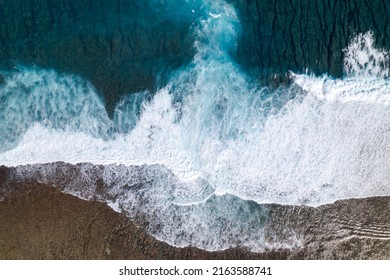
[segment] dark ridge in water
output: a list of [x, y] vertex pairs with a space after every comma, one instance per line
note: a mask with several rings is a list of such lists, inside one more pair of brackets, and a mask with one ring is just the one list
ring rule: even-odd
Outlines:
[[[91, 1], [87, 0], [69, 1], [36, 0], [26, 1], [0, 1], [0, 62], [12, 66], [16, 63], [39, 65], [78, 74], [91, 81], [104, 96], [108, 111], [111, 117], [116, 103], [124, 94], [148, 90], [153, 91], [157, 88], [165, 85], [173, 71], [188, 64], [195, 54], [193, 29], [206, 14], [202, 1], [146, 0]], [[285, 73], [289, 70], [300, 72], [309, 69], [317, 74], [327, 72], [334, 76], [340, 76], [342, 72], [343, 49], [354, 34], [372, 30], [376, 36], [376, 41], [379, 46], [390, 47], [388, 17], [390, 4], [385, 1], [351, 1], [343, 0], [326, 2], [321, 0], [266, 1], [262, 0], [228, 0], [236, 7], [242, 27], [239, 36], [237, 50], [230, 50], [232, 54], [242, 67], [252, 74], [255, 79], [262, 77], [274, 77], [269, 81], [276, 85], [289, 82], [289, 77]]]
[[[375, 221], [378, 208], [364, 212], [370, 205], [349, 208], [350, 202], [338, 204], [337, 200], [389, 195], [389, 129], [390, 117], [389, 52], [375, 46], [374, 31], [380, 48], [387, 45], [387, 6], [383, 1], [372, 5], [367, 2], [279, 1], [234, 1], [236, 8], [224, 1], [203, 0], [91, 1], [81, 0], [77, 2], [35, 0], [0, 3], [0, 85], [0, 163], [15, 167], [0, 176], [15, 182], [24, 181], [51, 184], [66, 192], [87, 200], [101, 200], [117, 211], [122, 211], [156, 238], [177, 247], [195, 246], [212, 252], [241, 246], [257, 252], [275, 248], [294, 249], [311, 246], [311, 240], [330, 239], [337, 242], [361, 237], [368, 240], [390, 240], [390, 224], [384, 215]], [[345, 78], [334, 79], [328, 75], [287, 74], [287, 70], [301, 72], [306, 70], [340, 76], [343, 60]], [[276, 87], [293, 79], [293, 86], [271, 89], [258, 82], [271, 77]], [[373, 31], [356, 35], [344, 49], [354, 32], [362, 32], [369, 29]], [[105, 98], [103, 103], [89, 80]], [[0, 190], [0, 200], [11, 190]], [[374, 16], [373, 9], [385, 11]], [[324, 205], [317, 208], [302, 205]], [[280, 206], [265, 203], [285, 204]]]
[[347, 46], [350, 39], [358, 33], [362, 33], [372, 30], [376, 35], [376, 41], [379, 47], [390, 48], [390, 28], [389, 23], [390, 3], [384, 0], [373, 1], [359, 0], [355, 1], [343, 0], [328, 1], [320, 0], [284, 0], [280, 1], [252, 0], [227, 0], [234, 4], [241, 20], [242, 32], [236, 57], [245, 68], [259, 75], [268, 76], [274, 72], [283, 73], [289, 70], [300, 71], [307, 69], [317, 74], [327, 73], [338, 77], [343, 74], [343, 49]]
[[74, 1], [61, 0], [57, 1], [45, 0], [34, 0], [30, 1], [0, 1], [0, 62], [8, 61], [11, 67], [16, 63], [37, 65], [79, 74], [92, 82], [97, 89], [104, 94], [108, 109], [110, 113], [122, 94], [141, 91], [148, 89], [153, 90], [166, 82], [167, 76], [174, 69], [189, 62], [194, 54], [193, 39], [190, 34], [190, 27], [196, 15], [186, 6], [172, 8], [172, 4], [167, 1], [163, 4], [159, 1], [129, 0], [113, 1], [109, 0], [97, 1], [82, 0]]

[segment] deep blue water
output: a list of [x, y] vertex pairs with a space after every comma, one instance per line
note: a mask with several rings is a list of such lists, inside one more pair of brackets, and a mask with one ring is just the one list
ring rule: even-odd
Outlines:
[[[291, 83], [274, 87], [253, 78], [236, 60], [238, 41], [242, 33], [242, 25], [235, 7], [222, 0], [166, 1], [148, 0], [146, 5], [153, 11], [151, 17], [160, 19], [160, 23], [147, 18], [137, 25], [157, 28], [165, 20], [180, 26], [187, 26], [191, 39], [191, 57], [166, 73], [165, 82], [140, 92], [121, 93], [111, 113], [102, 94], [91, 81], [78, 73], [23, 63], [1, 72], [3, 79], [0, 89], [0, 164], [10, 166], [50, 163], [37, 171], [30, 165], [20, 168], [21, 176], [34, 176], [45, 182], [56, 180], [58, 173], [54, 163], [60, 161], [79, 165], [80, 174], [68, 183], [60, 182], [63, 190], [89, 200], [94, 197], [96, 177], [102, 178], [108, 194], [100, 196], [118, 211], [126, 211], [134, 220], [139, 215], [149, 223], [148, 231], [158, 238], [177, 246], [191, 245], [210, 250], [218, 250], [236, 246], [246, 246], [259, 251], [266, 247], [263, 234], [268, 212], [260, 205], [266, 203], [319, 205], [333, 202], [338, 199], [384, 195], [390, 195], [387, 187], [389, 180], [389, 114], [388, 51], [376, 48], [372, 33], [358, 34], [344, 51], [345, 68], [343, 77], [337, 79], [325, 74], [321, 76], [290, 72]], [[145, 67], [149, 68], [153, 61], [145, 61]]]

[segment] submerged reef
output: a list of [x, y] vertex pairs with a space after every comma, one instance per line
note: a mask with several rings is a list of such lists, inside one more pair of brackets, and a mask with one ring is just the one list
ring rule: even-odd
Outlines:
[[[197, 27], [198, 19], [207, 16], [207, 11], [199, 0], [185, 1], [146, 1], [142, 0], [94, 1], [85, 0], [71, 1], [31, 0], [33, 1], [0, 1], [0, 59], [4, 66], [12, 66], [19, 63], [49, 67], [77, 74], [91, 81], [103, 96], [110, 115], [118, 101], [125, 94], [147, 90], [153, 90], [165, 86], [172, 71], [188, 64], [195, 53], [193, 29]], [[343, 69], [343, 50], [354, 35], [370, 31], [374, 32], [377, 45], [385, 48], [390, 46], [388, 10], [390, 4], [385, 1], [354, 1], [340, 0], [334, 1], [314, 0], [269, 1], [261, 0], [228, 0], [236, 9], [241, 26], [237, 41], [237, 48], [230, 50], [232, 56], [253, 78], [275, 82], [286, 82], [286, 74], [288, 70], [302, 72], [308, 69], [316, 74], [327, 73], [333, 76], [341, 76]]]

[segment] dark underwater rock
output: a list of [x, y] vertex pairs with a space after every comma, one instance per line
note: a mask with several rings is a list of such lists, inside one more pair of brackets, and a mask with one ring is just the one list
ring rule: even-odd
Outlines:
[[[116, 103], [124, 94], [146, 90], [152, 90], [165, 85], [173, 71], [189, 63], [194, 55], [194, 36], [191, 31], [199, 18], [204, 16], [200, 1], [187, 3], [175, 1], [139, 0], [102, 0], [98, 1], [84, 0], [73, 1], [61, 0], [19, 0], [15, 1], [0, 1], [0, 62], [5, 66], [12, 66], [16, 63], [37, 65], [78, 74], [91, 81], [104, 97], [110, 115]], [[302, 72], [307, 69], [317, 74], [326, 72], [334, 76], [342, 75], [343, 50], [354, 34], [372, 30], [380, 47], [390, 47], [389, 17], [390, 5], [386, 0], [375, 1], [357, 0], [279, 0], [275, 1], [255, 0], [226, 0], [236, 7], [242, 25], [237, 51], [231, 54], [244, 69], [256, 79], [260, 77], [271, 78], [271, 84], [285, 83], [285, 73], [289, 70]]]
[[188, 16], [182, 19], [169, 16], [163, 5], [154, 5], [154, 1], [132, 0], [124, 0], [112, 1], [104, 0], [98, 1], [80, 0], [76, 1], [58, 0], [37, 0], [27, 1], [20, 0], [16, 1], [0, 1], [0, 63], [12, 65], [16, 63], [37, 65], [78, 74], [87, 79], [92, 81], [93, 85], [104, 95], [109, 112], [123, 94], [149, 89], [153, 90], [160, 84], [164, 84], [171, 71], [191, 60], [193, 55], [193, 41], [189, 30], [193, 20], [192, 16]]
[[273, 73], [284, 73], [289, 70], [302, 72], [306, 69], [317, 74], [328, 73], [334, 76], [342, 76], [343, 66], [343, 49], [347, 46], [349, 41], [355, 34], [373, 31], [378, 46], [388, 48], [390, 47], [390, 28], [389, 24], [390, 2], [383, 0], [377, 1], [355, 0], [336, 0], [332, 1], [320, 0], [277, 0], [273, 1], [257, 0], [227, 0], [236, 6], [242, 25], [242, 34], [240, 39], [237, 57], [238, 61], [248, 70], [259, 75], [269, 76]]

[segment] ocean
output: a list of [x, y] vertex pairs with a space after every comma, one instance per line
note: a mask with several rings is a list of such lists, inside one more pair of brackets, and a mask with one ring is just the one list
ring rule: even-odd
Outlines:
[[[300, 235], [293, 231], [279, 239], [269, 237], [270, 217], [269, 205], [303, 206], [318, 207], [333, 203], [338, 200], [390, 195], [388, 186], [390, 179], [390, 113], [389, 54], [387, 50], [376, 46], [376, 33], [370, 30], [349, 36], [348, 45], [338, 51], [342, 56], [342, 74], [333, 76], [330, 72], [319, 73], [311, 69], [289, 69], [283, 74], [276, 70], [268, 77], [285, 77], [276, 87], [259, 76], [262, 71], [249, 71], [238, 57], [244, 31], [237, 6], [228, 1], [194, 0], [147, 0], [145, 6], [152, 11], [148, 22], [123, 18], [127, 11], [121, 11], [122, 21], [144, 27], [149, 24], [156, 28], [168, 20], [185, 34], [183, 46], [190, 44], [192, 49], [178, 52], [183, 58], [175, 57], [174, 48], [165, 58], [163, 50], [155, 60], [144, 61], [144, 66], [160, 77], [152, 86], [129, 92], [122, 91], [109, 101], [106, 94], [82, 73], [36, 64], [20, 59], [11, 67], [2, 67], [0, 88], [0, 165], [12, 167], [12, 180], [32, 180], [51, 184], [82, 199], [103, 201], [117, 211], [123, 211], [156, 238], [178, 247], [192, 246], [211, 251], [243, 246], [257, 253], [266, 249], [300, 247]], [[155, 69], [169, 62], [160, 72]], [[152, 47], [144, 46], [146, 52]]]

